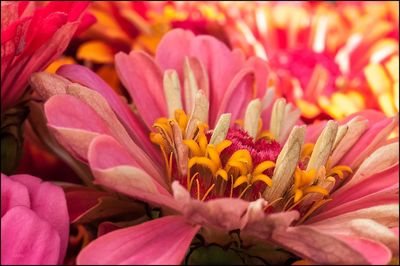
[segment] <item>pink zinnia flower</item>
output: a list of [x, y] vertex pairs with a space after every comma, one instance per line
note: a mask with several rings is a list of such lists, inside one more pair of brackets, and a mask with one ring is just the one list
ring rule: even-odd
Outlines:
[[8, 176], [1, 174], [1, 264], [13, 265], [18, 264], [24, 265], [29, 264], [62, 264], [67, 249], [69, 229], [69, 221], [65, 196], [62, 189], [48, 182], [42, 182], [39, 178], [28, 175], [20, 175]]
[[[133, 112], [101, 79], [83, 67], [71, 65], [60, 68], [57, 75], [42, 73], [32, 76], [31, 83], [46, 101], [44, 108], [49, 127], [62, 145], [78, 158], [89, 164], [98, 184], [141, 200], [161, 206], [171, 215], [138, 225], [114, 231], [99, 238], [88, 245], [78, 256], [77, 264], [180, 264], [192, 240], [197, 233], [202, 235], [206, 242], [223, 244], [231, 241], [229, 231], [239, 230], [241, 239], [248, 244], [264, 243], [283, 247], [299, 256], [317, 263], [367, 263], [372, 264], [387, 263], [393, 254], [398, 255], [398, 240], [392, 229], [398, 221], [398, 141], [386, 141], [387, 134], [395, 127], [398, 118], [385, 118], [382, 114], [370, 111], [356, 115], [339, 122], [330, 121], [307, 127], [298, 125], [299, 112], [281, 98], [275, 100], [273, 90], [267, 89], [269, 69], [263, 60], [255, 57], [245, 61], [240, 52], [230, 50], [214, 38], [207, 36], [195, 36], [189, 31], [175, 30], [167, 34], [160, 43], [154, 60], [143, 52], [120, 53], [116, 55], [117, 70], [134, 103]], [[234, 120], [242, 126], [234, 126]]]
[[339, 1], [333, 3], [325, 1], [300, 1], [290, 2], [272, 1], [268, 2], [243, 3], [224, 5], [220, 5], [227, 18], [226, 28], [232, 47], [241, 47], [248, 55], [256, 54], [268, 60], [282, 80], [279, 86], [282, 93], [289, 101], [295, 103], [301, 110], [305, 118], [313, 119], [329, 116], [340, 119], [357, 111], [371, 108], [381, 110], [388, 116], [393, 116], [398, 112], [399, 68], [399, 2], [389, 1], [378, 2], [370, 1], [349, 2]]
[[83, 13], [88, 5], [88, 2], [52, 2], [45, 5], [37, 2], [21, 1], [1, 1], [1, 60], [1, 95], [2, 111], [15, 106], [23, 95], [27, 89], [29, 76], [34, 72], [42, 70], [63, 53], [79, 26], [84, 28], [94, 22], [92, 17], [86, 16], [81, 25]]

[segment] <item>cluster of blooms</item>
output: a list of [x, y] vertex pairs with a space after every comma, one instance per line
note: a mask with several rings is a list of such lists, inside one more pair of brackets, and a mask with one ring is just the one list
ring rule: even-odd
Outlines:
[[[399, 263], [399, 148], [398, 135], [399, 47], [398, 3], [250, 2], [92, 2], [2, 2], [2, 30], [1, 201], [1, 264], [10, 264], [343, 264], [380, 264]], [[19, 161], [24, 135], [26, 139], [23, 160]]]

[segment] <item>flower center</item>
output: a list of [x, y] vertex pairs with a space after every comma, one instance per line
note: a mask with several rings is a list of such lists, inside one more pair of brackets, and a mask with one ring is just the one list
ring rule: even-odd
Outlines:
[[193, 197], [202, 200], [207, 200], [222, 197], [234, 197], [252, 201], [262, 196], [264, 190], [272, 185], [271, 178], [276, 161], [281, 149], [280, 144], [267, 136], [254, 140], [244, 130], [237, 128], [229, 128], [226, 138], [218, 143], [211, 143], [211, 137], [212, 131], [208, 130], [208, 125], [204, 123], [199, 123], [191, 139], [186, 132], [189, 118], [182, 110], [176, 110], [175, 119], [159, 118], [154, 125], [159, 133], [151, 133], [150, 137], [153, 142], [159, 146], [163, 154], [166, 166], [166, 171], [170, 182], [177, 180], [186, 187]]
[[[348, 166], [340, 166], [330, 167], [329, 157], [320, 165], [315, 163], [323, 158], [320, 145], [309, 143], [303, 145], [300, 157], [295, 163], [296, 168], [292, 176], [286, 175], [283, 180], [281, 174], [286, 157], [277, 159], [289, 151], [281, 147], [269, 131], [262, 131], [262, 123], [259, 123], [258, 130], [255, 138], [251, 137], [247, 132], [238, 126], [228, 128], [229, 122], [225, 128], [224, 134], [220, 135], [221, 127], [216, 126], [215, 130], [210, 130], [208, 125], [193, 117], [188, 117], [183, 110], [177, 109], [174, 114], [174, 118], [169, 119], [164, 117], [156, 120], [153, 126], [157, 131], [150, 134], [151, 141], [159, 146], [163, 155], [169, 184], [176, 180], [188, 190], [193, 198], [204, 201], [221, 197], [231, 197], [252, 201], [262, 197], [268, 200], [268, 205], [274, 211], [285, 211], [295, 209], [299, 211], [302, 217], [299, 223], [303, 221], [329, 200], [327, 199], [337, 180], [344, 178], [345, 172], [353, 172]], [[279, 188], [282, 184], [288, 187], [279, 192]], [[277, 173], [275, 177], [275, 166], [278, 160]], [[316, 152], [314, 146], [318, 147]]]

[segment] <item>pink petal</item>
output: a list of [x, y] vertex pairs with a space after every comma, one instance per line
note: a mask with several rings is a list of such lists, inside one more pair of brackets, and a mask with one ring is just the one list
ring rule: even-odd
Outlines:
[[333, 200], [328, 205], [337, 205], [357, 199], [369, 195], [397, 184], [398, 187], [399, 182], [398, 175], [399, 173], [398, 164], [389, 168], [384, 171], [377, 173], [367, 178], [363, 179], [363, 181], [353, 185], [349, 188], [343, 192], [339, 191], [333, 194]]
[[17, 206], [7, 212], [1, 220], [1, 264], [15, 265], [38, 264], [56, 264], [60, 263], [60, 237], [56, 230], [46, 221], [42, 219], [31, 210], [23, 206]]
[[[89, 90], [79, 85], [71, 85], [67, 87], [67, 93], [73, 95], [87, 104], [101, 117], [112, 134], [111, 135], [116, 139], [123, 145], [133, 154], [141, 159], [143, 163], [143, 167], [151, 173], [155, 171], [159, 170], [159, 164], [156, 163], [158, 158], [160, 160], [160, 153], [157, 153], [156, 162], [150, 159], [148, 155], [133, 141], [123, 126], [119, 121], [117, 117], [110, 107], [105, 98], [95, 91]], [[146, 142], [150, 144], [149, 140]]]
[[49, 124], [54, 127], [75, 128], [93, 132], [107, 134], [111, 134], [107, 126], [98, 114], [88, 105], [75, 97], [68, 95], [57, 95], [50, 98], [46, 103], [44, 107], [46, 116]]
[[187, 190], [176, 181], [172, 185], [175, 199], [183, 204], [182, 212], [186, 219], [192, 223], [211, 228], [224, 231], [228, 231], [237, 229], [241, 229], [243, 233], [260, 239], [267, 240], [273, 230], [277, 228], [285, 228], [291, 224], [294, 220], [298, 218], [298, 212], [296, 211], [267, 215], [264, 210], [267, 205], [266, 201], [262, 199], [253, 202], [249, 202], [235, 198], [222, 198], [210, 200], [205, 202], [191, 198]]
[[393, 129], [397, 124], [397, 118], [387, 118], [375, 123], [371, 123], [369, 128], [361, 137], [358, 141], [347, 154], [343, 156], [343, 157], [338, 164], [343, 165], [347, 165], [353, 168], [357, 168], [365, 158], [369, 156], [372, 152], [384, 144], [387, 137]]
[[[134, 167], [135, 161], [121, 146], [109, 137], [101, 136], [92, 143], [89, 153], [89, 163], [93, 173], [96, 178], [95, 182], [114, 190], [144, 201], [153, 203], [169, 207], [175, 210], [180, 210], [180, 203], [173, 198], [168, 191], [164, 188], [152, 177], [140, 168]], [[104, 151], [100, 149], [107, 147]], [[114, 157], [111, 161], [110, 156]], [[124, 165], [120, 163], [126, 163]]]
[[140, 115], [149, 129], [151, 129], [156, 119], [167, 116], [166, 102], [163, 91], [163, 76], [160, 69], [155, 63], [152, 58], [143, 52], [137, 52], [133, 51], [128, 55], [121, 52], [115, 55], [116, 70], [122, 82], [131, 96]]
[[69, 231], [69, 219], [66, 202], [65, 195], [61, 188], [49, 182], [43, 182], [38, 178], [28, 175], [16, 175], [9, 177], [13, 180], [25, 185], [29, 192], [31, 203], [31, 210], [35, 212], [40, 218], [46, 221], [56, 230], [60, 237], [60, 252], [59, 256], [60, 260], [59, 263], [61, 263], [66, 253]]
[[192, 226], [186, 223], [184, 218], [180, 216], [168, 216], [135, 226], [114, 231], [103, 236], [90, 243], [86, 248], [82, 250], [78, 256], [77, 261], [77, 265], [88, 264], [143, 264], [179, 264], [181, 263], [194, 236], [200, 228], [199, 226]]
[[256, 90], [256, 97], [262, 99], [264, 96], [267, 89], [269, 85], [268, 83], [271, 70], [267, 62], [264, 60], [258, 57], [250, 57], [246, 62], [244, 68], [248, 67], [252, 69], [253, 69], [254, 73], [255, 86]]
[[183, 82], [180, 83], [183, 84], [183, 88], [181, 88], [181, 98], [185, 109], [189, 113], [191, 112], [194, 105], [195, 94], [197, 90], [202, 90], [208, 101], [209, 101], [210, 93], [209, 82], [208, 78], [207, 71], [204, 66], [197, 58], [193, 57], [186, 57], [185, 60], [186, 60], [184, 64], [188, 63], [187, 64], [187, 68], [191, 70], [195, 80], [197, 88], [191, 88], [191, 82], [188, 81], [189, 75], [185, 73], [185, 66], [184, 69], [183, 78], [182, 76]]
[[391, 258], [391, 253], [389, 249], [384, 245], [377, 242], [366, 239], [349, 237], [345, 236], [340, 236], [339, 239], [343, 241], [350, 246], [355, 250], [364, 255], [370, 264], [375, 265], [387, 265]]
[[[313, 226], [319, 230], [321, 230], [329, 234], [333, 234], [346, 236], [357, 237], [363, 238], [378, 242], [383, 244], [390, 249], [393, 255], [397, 255], [399, 250], [399, 240], [393, 232], [377, 217], [366, 218], [364, 214], [347, 219], [337, 219], [333, 218], [319, 223]], [[397, 216], [397, 221], [394, 223], [398, 224], [398, 213]], [[364, 213], [367, 214], [368, 210]], [[397, 207], [398, 210], [398, 204]]]
[[139, 200], [150, 203], [169, 208], [179, 212], [181, 209], [181, 203], [175, 200], [171, 196], [167, 194], [168, 192], [159, 187], [155, 181], [141, 169], [130, 166], [118, 166], [104, 170], [96, 169], [91, 169], [95, 177], [95, 183], [106, 187], [110, 189], [127, 195]]
[[340, 204], [336, 204], [336, 202], [328, 203], [324, 206], [319, 214], [309, 219], [306, 223], [311, 223], [315, 222], [332, 217], [335, 217], [341, 214], [347, 213], [355, 211], [374, 206], [384, 205], [398, 203], [398, 184], [392, 186], [377, 192], [369, 194], [363, 197], [350, 201]]
[[[236, 74], [237, 74], [244, 64], [244, 54], [239, 50], [231, 51], [227, 46], [215, 38], [210, 36], [201, 35], [193, 39], [190, 46], [190, 56], [197, 57], [207, 70], [210, 83], [210, 110], [215, 110], [219, 105], [226, 90]], [[217, 119], [216, 112], [210, 112], [210, 124], [214, 124]]]
[[33, 89], [37, 93], [38, 93], [43, 100], [48, 100], [52, 96], [62, 94], [66, 94], [66, 90], [69, 84], [71, 86], [71, 82], [64, 78], [60, 76], [53, 74], [45, 72], [38, 72], [40, 73], [35, 73], [30, 76], [30, 84]]
[[30, 208], [31, 203], [30, 202], [29, 194], [27, 188], [19, 182], [14, 181], [5, 175], [1, 173], [1, 217], [3, 217], [5, 213], [11, 209], [16, 206], [24, 206]]
[[327, 234], [310, 226], [297, 226], [289, 228], [285, 231], [281, 230], [277, 230], [273, 232], [272, 237], [275, 241], [285, 248], [301, 257], [320, 264], [331, 264], [335, 265], [342, 264], [367, 264], [372, 263], [385, 264], [390, 260], [391, 254], [390, 250], [382, 244], [366, 239], [345, 237], [343, 236]]
[[127, 104], [122, 101], [120, 97], [115, 93], [113, 89], [98, 76], [88, 68], [78, 65], [63, 65], [57, 70], [57, 74], [62, 76], [72, 81], [80, 84], [101, 94], [107, 101], [110, 106], [117, 115], [135, 142], [145, 150], [154, 158], [160, 157], [160, 153], [155, 149], [153, 144], [149, 140], [148, 135], [143, 125], [136, 116], [133, 115]]
[[311, 125], [308, 125], [306, 131], [305, 143], [315, 143], [324, 128], [325, 128], [327, 121], [317, 121], [319, 122], [315, 122]]
[[107, 135], [103, 135], [96, 138], [91, 144], [89, 148], [88, 156], [90, 164], [93, 169], [105, 169], [114, 167], [122, 165], [128, 165], [143, 169], [146, 173], [152, 177], [153, 181], [159, 189], [159, 191], [166, 191], [162, 188], [167, 186], [163, 175], [160, 175], [151, 165], [147, 158], [142, 155], [139, 151], [135, 153], [130, 152], [113, 138]]
[[185, 56], [189, 56], [191, 42], [195, 38], [194, 34], [190, 31], [179, 29], [174, 29], [165, 34], [158, 45], [155, 57], [156, 62], [160, 65], [161, 69], [164, 71], [168, 69], [175, 69], [177, 72], [179, 77], [181, 77], [181, 84], [183, 84], [183, 64]]
[[219, 106], [218, 113], [217, 117], [224, 113], [231, 113], [231, 121], [234, 121], [238, 119], [243, 119], [245, 110], [246, 110], [248, 103], [252, 100], [253, 96], [254, 73], [252, 69], [248, 68], [244, 68], [237, 73], [224, 94]]
[[371, 109], [367, 110], [366, 110], [352, 114], [348, 116], [341, 121], [341, 124], [344, 124], [348, 122], [352, 119], [357, 116], [360, 116], [367, 119], [371, 125], [379, 122], [385, 119], [386, 117], [383, 113], [375, 110], [369, 110]]
[[392, 232], [398, 237], [399, 237], [399, 227], [394, 227], [396, 228], [391, 228]]
[[299, 212], [295, 211], [291, 211], [274, 213], [267, 214], [265, 210], [269, 206], [263, 199], [259, 199], [256, 201], [250, 203], [245, 215], [243, 216], [241, 230], [244, 234], [263, 240], [267, 242], [271, 241], [271, 237], [272, 233], [276, 230], [286, 230], [293, 222], [299, 218]]

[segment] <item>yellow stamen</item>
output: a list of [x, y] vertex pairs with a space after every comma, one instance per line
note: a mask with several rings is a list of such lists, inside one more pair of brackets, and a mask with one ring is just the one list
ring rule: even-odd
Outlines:
[[217, 177], [220, 176], [223, 180], [228, 181], [228, 177], [227, 173], [224, 169], [220, 169], [216, 172], [215, 176]]
[[184, 144], [186, 144], [192, 153], [192, 156], [200, 156], [202, 155], [200, 149], [199, 145], [193, 140], [183, 140]]
[[243, 176], [238, 177], [235, 181], [233, 185], [233, 188], [235, 188], [245, 183], [245, 182], [248, 183], [248, 177], [245, 175], [241, 175]]
[[183, 133], [184, 133], [187, 126], [188, 120], [188, 118], [186, 114], [183, 110], [179, 109], [175, 110], [175, 118], [178, 123], [179, 126], [182, 132]]
[[151, 142], [158, 145], [162, 145], [163, 143], [163, 139], [161, 135], [162, 134], [151, 132], [150, 134], [150, 138]]
[[173, 153], [171, 152], [169, 157], [168, 172], [168, 180], [171, 185], [172, 182], [172, 161]]
[[228, 172], [229, 172], [229, 171], [232, 167], [237, 169], [239, 170], [241, 175], [246, 175], [247, 173], [247, 168], [245, 164], [241, 162], [237, 161], [231, 161], [233, 162], [228, 162], [226, 167]]
[[221, 167], [221, 161], [218, 153], [215, 148], [215, 146], [211, 144], [210, 143], [207, 147], [207, 154], [210, 159], [219, 167]]
[[195, 164], [200, 165], [206, 168], [210, 169], [210, 170], [214, 176], [215, 174], [218, 169], [217, 165], [213, 161], [208, 158], [204, 157], [194, 157], [190, 159], [188, 165], [189, 169], [193, 167]]
[[253, 175], [261, 174], [262, 173], [266, 170], [275, 166], [275, 163], [272, 161], [265, 161], [257, 165], [253, 171]]
[[304, 194], [313, 193], [317, 193], [321, 194], [325, 196], [329, 195], [329, 193], [326, 189], [319, 186], [309, 186], [311, 187], [306, 187], [303, 191]]
[[197, 171], [190, 179], [190, 182], [188, 182], [188, 191], [190, 192], [195, 178], [200, 175], [199, 174]]
[[304, 143], [303, 149], [301, 154], [301, 158], [310, 157], [311, 154], [314, 148], [314, 144], [312, 143], [306, 143], [305, 145]]
[[257, 139], [260, 139], [264, 138], [274, 140], [274, 137], [272, 133], [267, 130], [265, 130], [261, 132], [257, 137]]
[[314, 180], [316, 172], [316, 170], [314, 169], [312, 169], [308, 171], [302, 171], [302, 184], [305, 185], [311, 184]]
[[164, 163], [165, 163], [167, 172], [168, 178], [170, 178], [169, 173], [170, 175], [169, 166], [169, 161], [165, 151], [163, 147], [164, 146], [160, 146], [161, 151], [163, 155]]
[[294, 203], [298, 202], [302, 197], [303, 195], [303, 191], [299, 189], [298, 188], [295, 192], [294, 199]]
[[212, 184], [208, 190], [207, 190], [202, 199], [203, 202], [215, 186], [215, 184]]
[[201, 154], [205, 154], [207, 146], [208, 143], [207, 138], [203, 132], [202, 131], [199, 135], [197, 140], [198, 140], [199, 145], [201, 153]]
[[241, 160], [244, 162], [246, 162], [249, 169], [252, 169], [252, 158], [249, 151], [244, 149], [239, 150], [235, 151], [229, 159], [228, 162]]
[[304, 222], [313, 212], [326, 203], [332, 200], [330, 199], [323, 199], [314, 203], [312, 206], [303, 216], [298, 222], [298, 224], [300, 224]]
[[239, 126], [239, 127], [243, 128], [244, 122], [244, 120], [242, 119], [238, 119], [233, 122]]
[[251, 183], [256, 183], [254, 182], [260, 181], [264, 182], [267, 186], [271, 187], [272, 185], [272, 179], [268, 176], [263, 174], [260, 174], [256, 175], [252, 178]]
[[343, 171], [344, 172], [347, 172], [352, 173], [352, 169], [350, 167], [342, 165], [338, 166], [336, 166], [332, 168], [329, 172], [327, 176], [331, 176], [335, 174], [337, 174], [340, 179], [343, 179], [344, 175]]
[[233, 188], [234, 185], [233, 178], [234, 177], [230, 176], [231, 183], [230, 190], [230, 198], [232, 198], [233, 194], [233, 190], [234, 186]]
[[199, 181], [200, 180], [196, 179], [197, 191], [197, 199], [200, 200], [200, 186]]
[[252, 185], [248, 185], [241, 193], [238, 198], [240, 199], [251, 186]]
[[221, 152], [232, 144], [232, 142], [228, 140], [223, 140], [223, 141], [216, 145], [216, 151], [220, 154]]

